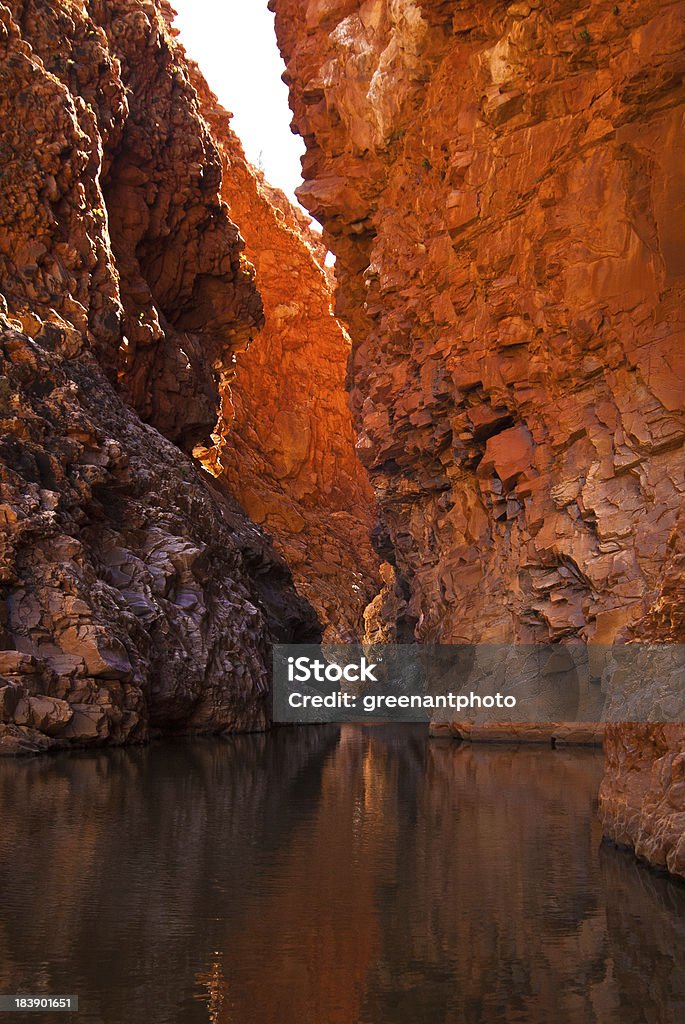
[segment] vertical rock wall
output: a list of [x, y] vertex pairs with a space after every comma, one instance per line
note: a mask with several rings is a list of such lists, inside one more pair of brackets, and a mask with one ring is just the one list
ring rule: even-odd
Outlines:
[[[302, 201], [324, 225], [324, 241], [337, 254], [338, 310], [350, 325], [352, 405], [361, 445], [387, 528], [388, 586], [396, 591], [398, 574], [409, 598], [404, 613], [420, 641], [628, 640], [646, 636], [645, 616], [662, 623], [652, 637], [682, 641], [683, 558], [675, 550], [685, 487], [684, 257], [685, 164], [683, 157], [685, 6], [682, 2], [500, 3], [493, 0], [273, 0], [296, 124], [307, 145]], [[672, 866], [681, 864], [667, 837], [683, 830], [679, 756], [677, 735], [619, 728], [612, 733], [604, 805], [608, 832]], [[620, 790], [642, 791], [645, 770], [652, 799], [649, 811], [622, 813]], [[650, 841], [636, 838], [640, 814]], [[636, 744], [636, 757], [620, 753]]]

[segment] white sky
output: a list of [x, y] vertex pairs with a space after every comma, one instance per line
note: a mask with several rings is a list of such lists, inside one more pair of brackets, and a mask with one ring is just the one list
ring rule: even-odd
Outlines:
[[232, 125], [241, 140], [248, 159], [254, 164], [262, 167], [269, 182], [284, 191], [295, 201], [294, 190], [301, 182], [300, 155], [305, 150], [301, 138], [292, 134], [289, 127], [292, 116], [288, 106], [288, 90], [280, 78], [284, 68], [277, 46], [274, 29], [274, 15], [267, 10], [267, 0], [170, 0], [178, 13], [176, 24], [181, 33], [180, 39], [191, 58], [198, 63], [208, 82], [224, 107], [234, 114]]

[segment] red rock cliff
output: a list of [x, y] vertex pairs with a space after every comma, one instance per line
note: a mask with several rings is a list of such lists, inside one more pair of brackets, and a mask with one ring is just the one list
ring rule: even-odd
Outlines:
[[[669, 624], [656, 637], [682, 640], [683, 559], [672, 554], [684, 484], [685, 323], [683, 319], [685, 175], [683, 154], [685, 6], [682, 2], [502, 3], [452, 0], [273, 0], [296, 124], [307, 145], [302, 201], [324, 225], [324, 240], [337, 255], [338, 311], [350, 324], [352, 403], [362, 449], [387, 524], [387, 552], [409, 589], [408, 617], [421, 641], [581, 639], [598, 642], [640, 638], [644, 618], [660, 608]], [[618, 756], [634, 734], [620, 726], [610, 741], [605, 810], [608, 832], [662, 860], [675, 832], [683, 832], [680, 755], [669, 759], [677, 738], [660, 734], [650, 756], [651, 846], [637, 841], [635, 828], [619, 827], [618, 791], [644, 770], [643, 757]]]
[[3, 524], [0, 557], [0, 751], [35, 750], [57, 745], [141, 740], [156, 730], [258, 728], [266, 724], [271, 641], [316, 639], [320, 634], [315, 613], [293, 588], [288, 568], [229, 495], [184, 454], [208, 439], [217, 422], [218, 382], [225, 396], [236, 356], [263, 323], [263, 306], [239, 232], [222, 197], [222, 156], [204, 119], [187, 64], [169, 29], [170, 7], [149, 1], [29, 2], [0, 3], [0, 113], [3, 123], [0, 205], [0, 311], [0, 514]]
[[218, 144], [223, 166], [222, 196], [245, 238], [246, 254], [255, 266], [266, 319], [257, 342], [237, 356], [235, 380], [222, 389], [222, 405], [214, 446], [199, 453], [205, 464], [228, 488], [255, 521], [269, 533], [290, 567], [299, 592], [311, 602], [325, 628], [324, 638], [330, 642], [350, 642], [362, 636], [364, 609], [378, 590], [377, 559], [369, 540], [377, 518], [371, 487], [355, 451], [356, 442], [345, 387], [350, 341], [345, 331], [332, 313], [333, 281], [324, 264], [326, 252], [319, 237], [309, 230], [307, 218], [247, 163], [240, 142], [230, 128], [230, 116], [221, 108], [195, 69], [192, 76], [200, 96], [203, 113]]

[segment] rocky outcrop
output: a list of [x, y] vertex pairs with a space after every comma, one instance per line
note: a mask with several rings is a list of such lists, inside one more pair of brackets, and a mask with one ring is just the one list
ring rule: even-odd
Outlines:
[[[656, 866], [685, 878], [685, 729], [683, 725], [633, 724], [607, 726], [605, 741], [607, 768], [600, 792], [600, 810], [607, 836], [616, 843], [633, 849], [639, 857]], [[683, 642], [685, 618], [685, 536], [682, 516], [671, 538], [668, 558], [662, 578], [660, 592], [650, 613], [633, 631], [640, 639], [664, 642]]]
[[222, 405], [212, 447], [197, 451], [205, 466], [237, 497], [252, 519], [267, 531], [291, 569], [298, 590], [316, 609], [329, 642], [351, 642], [361, 637], [363, 611], [378, 589], [378, 560], [370, 541], [376, 514], [371, 486], [358, 460], [345, 383], [350, 346], [347, 334], [332, 313], [333, 287], [320, 237], [309, 230], [307, 218], [247, 163], [240, 142], [230, 128], [230, 116], [218, 103], [195, 68], [191, 75], [200, 97], [203, 113], [218, 144], [223, 170], [221, 194], [245, 239], [245, 253], [255, 266], [266, 319], [257, 342], [236, 358], [236, 379], [222, 389]]
[[241, 509], [183, 451], [208, 440], [216, 422], [217, 391], [232, 375], [236, 352], [245, 346], [264, 320], [262, 304], [239, 232], [221, 197], [222, 165], [180, 50], [169, 33], [170, 7], [134, 0], [78, 5], [0, 2], [0, 112], [3, 120], [0, 252], [0, 377], [2, 550], [0, 557], [0, 750], [12, 752], [66, 745], [141, 740], [157, 730], [256, 729], [266, 725], [271, 641], [318, 638], [319, 624], [309, 604], [295, 593], [289, 571]]
[[221, 162], [166, 24], [155, 2], [92, 3], [92, 17], [66, 3], [28, 3], [3, 5], [3, 123], [7, 124], [1, 216], [5, 228], [0, 245], [0, 272], [5, 295], [13, 313], [32, 312], [46, 320], [53, 309], [82, 334], [113, 380], [118, 374], [123, 391], [143, 418], [186, 449], [209, 435], [216, 421], [216, 388], [213, 377], [231, 373], [234, 352], [246, 344], [263, 321], [262, 307], [238, 232], [220, 198]]
[[121, 742], [146, 739], [151, 731], [248, 729], [264, 727], [268, 721], [270, 641], [317, 635], [316, 616], [292, 591], [288, 571], [240, 509], [208, 486], [186, 456], [128, 409], [92, 361], [69, 360], [59, 355], [61, 329], [46, 321], [34, 341], [3, 317], [0, 344], [3, 377], [8, 387], [2, 421], [3, 617], [0, 627], [0, 749], [6, 753], [75, 743]]
[[[383, 548], [406, 587], [405, 621], [415, 621], [415, 638], [424, 642], [584, 640], [605, 643], [650, 637], [683, 641], [683, 557], [676, 547], [684, 480], [683, 249], [685, 174], [682, 145], [685, 3], [568, 3], [420, 0], [272, 0], [296, 124], [307, 145], [301, 200], [324, 225], [324, 242], [337, 254], [338, 311], [349, 323], [353, 344], [350, 377], [361, 455], [370, 472], [388, 532]], [[616, 727], [609, 738], [609, 774], [603, 793], [608, 831], [677, 871], [683, 823], [678, 774], [682, 732]], [[657, 635], [646, 629], [647, 615], [662, 623]]]
[[685, 877], [685, 729], [679, 725], [632, 725], [608, 726], [605, 744], [607, 760], [607, 769], [600, 792], [600, 808], [607, 836], [617, 844], [631, 847], [637, 855], [653, 865]]
[[362, 453], [380, 499], [398, 567], [409, 581], [418, 640], [543, 640], [573, 636], [609, 643], [654, 603], [683, 492], [683, 264], [679, 242], [685, 175], [681, 154], [684, 5], [652, 2], [619, 5], [519, 4], [318, 0], [307, 5], [276, 0], [277, 26], [288, 69], [296, 125], [308, 145], [302, 200], [324, 224], [324, 239], [337, 255], [340, 312], [349, 318], [353, 337], [352, 396]]

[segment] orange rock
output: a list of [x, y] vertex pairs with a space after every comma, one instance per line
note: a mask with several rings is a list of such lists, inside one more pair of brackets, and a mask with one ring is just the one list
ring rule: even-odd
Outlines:
[[[5, 151], [0, 207], [0, 561], [3, 598], [0, 609], [0, 755], [69, 745], [139, 742], [153, 730], [212, 731], [266, 727], [272, 642], [319, 639], [319, 621], [262, 532], [189, 456], [193, 445], [209, 439], [217, 419], [217, 383], [231, 377], [236, 352], [244, 348], [263, 320], [262, 302], [238, 229], [221, 197], [222, 159], [205, 121], [182, 53], [173, 40], [168, 4], [127, 0], [81, 7], [59, 0], [50, 4], [0, 3], [0, 103]], [[295, 438], [282, 463], [288, 471], [302, 456]], [[283, 511], [290, 526], [298, 513], [295, 499]]]
[[[610, 5], [462, 4], [418, 0], [301, 4], [296, 0], [271, 0], [288, 77], [295, 125], [307, 144], [301, 200], [324, 225], [324, 242], [337, 254], [337, 310], [349, 324], [353, 345], [350, 375], [360, 454], [371, 475], [388, 533], [387, 549], [406, 585], [406, 610], [420, 642], [685, 639], [685, 567], [682, 546], [685, 423], [682, 361], [685, 287], [682, 54], [685, 43], [685, 3], [648, 0], [613, 11]], [[602, 793], [606, 828], [656, 862], [681, 872], [682, 818], [678, 790], [668, 780], [682, 743], [678, 733], [623, 732], [619, 726], [609, 735], [609, 774]], [[661, 752], [642, 761], [619, 754], [633, 740], [637, 750], [657, 744]]]
[[235, 377], [222, 388], [222, 405], [215, 446], [198, 452], [206, 466], [223, 482], [251, 516], [270, 534], [292, 571], [298, 591], [316, 608], [329, 642], [346, 642], [361, 638], [363, 609], [378, 590], [378, 561], [369, 539], [377, 514], [369, 482], [359, 462], [345, 384], [350, 345], [348, 335], [332, 313], [333, 291], [321, 239], [309, 229], [307, 218], [247, 163], [240, 143], [230, 128], [230, 116], [220, 107], [195, 68], [191, 76], [199, 94], [204, 115], [220, 148], [223, 170], [222, 196], [245, 237], [246, 254], [256, 268], [256, 279], [264, 304], [265, 324], [254, 343], [237, 357]]

